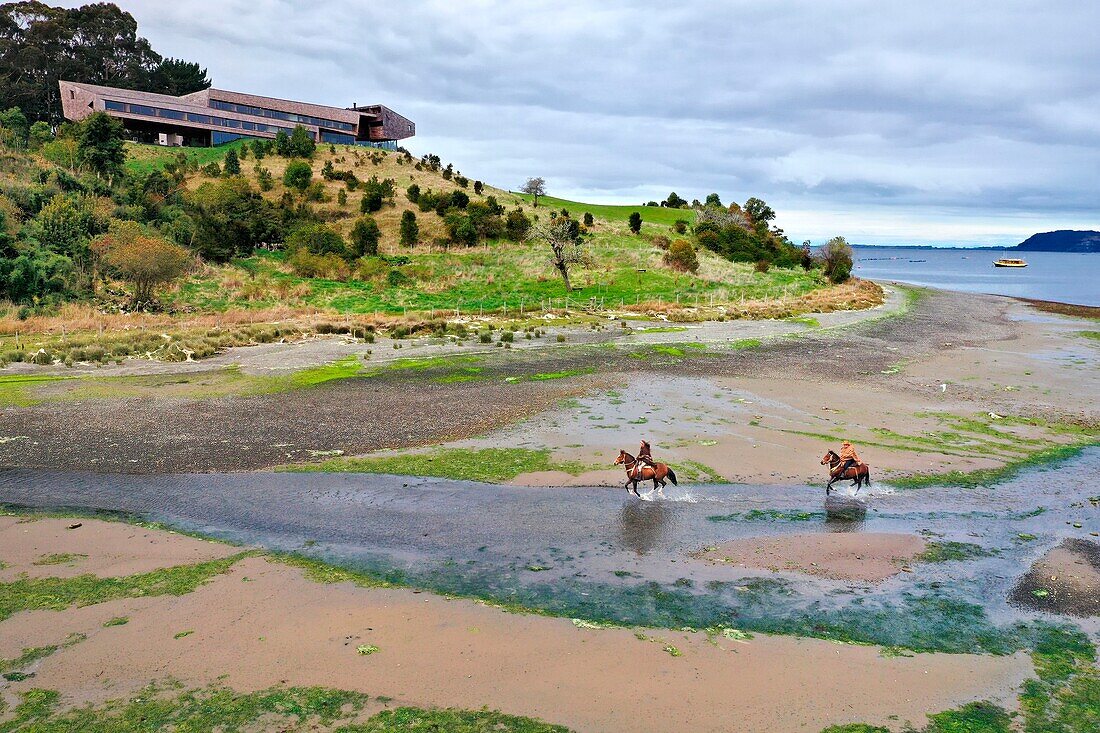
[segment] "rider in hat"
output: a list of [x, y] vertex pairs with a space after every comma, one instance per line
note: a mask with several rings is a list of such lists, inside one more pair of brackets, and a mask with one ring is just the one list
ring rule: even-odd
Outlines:
[[859, 457], [850, 441], [843, 440], [839, 456], [841, 460], [841, 464], [836, 476], [843, 476], [848, 469], [854, 466], [860, 466], [862, 462]]
[[656, 465], [651, 456], [651, 447], [649, 441], [641, 440], [638, 457], [637, 455], [638, 460], [652, 467]]

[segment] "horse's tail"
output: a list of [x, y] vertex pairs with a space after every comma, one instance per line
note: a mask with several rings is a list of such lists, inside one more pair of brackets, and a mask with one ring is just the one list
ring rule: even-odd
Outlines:
[[677, 478], [674, 472], [671, 467], [667, 467], [667, 476], [674, 485], [678, 486]]

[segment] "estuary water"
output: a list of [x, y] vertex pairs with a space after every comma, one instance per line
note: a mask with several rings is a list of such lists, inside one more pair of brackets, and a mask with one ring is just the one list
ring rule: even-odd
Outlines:
[[[969, 651], [981, 639], [1000, 639], [1037, 615], [1009, 604], [1008, 597], [1019, 576], [1043, 553], [1068, 538], [1091, 540], [1100, 530], [1096, 478], [1100, 473], [1100, 449], [1093, 448], [1059, 465], [1028, 471], [993, 486], [971, 489], [945, 487], [893, 492], [876, 485], [866, 520], [856, 523], [831, 523], [822, 511], [823, 491], [805, 486], [699, 485], [667, 489], [667, 501], [639, 501], [616, 489], [511, 487], [446, 480], [358, 474], [253, 473], [147, 476], [17, 470], [0, 470], [0, 503], [38, 508], [70, 507], [130, 513], [179, 528], [275, 550], [302, 553], [415, 587], [535, 608], [561, 615], [666, 627], [728, 625], [754, 630], [811, 633], [820, 626], [867, 641]], [[714, 566], [692, 559], [691, 552], [732, 539], [770, 535], [867, 531], [919, 533], [936, 540], [972, 543], [983, 548], [980, 556], [961, 562], [924, 564], [879, 584], [842, 582], [787, 573]], [[988, 651], [1003, 649], [981, 642]]]
[[[896, 281], [943, 289], [1037, 299], [1100, 307], [1100, 253], [1083, 254], [1048, 252], [1019, 253], [1009, 250], [925, 249], [875, 246], [855, 248], [855, 274], [862, 278], [884, 281]], [[1030, 264], [1025, 268], [995, 268], [992, 261], [1002, 257], [1023, 258]]]

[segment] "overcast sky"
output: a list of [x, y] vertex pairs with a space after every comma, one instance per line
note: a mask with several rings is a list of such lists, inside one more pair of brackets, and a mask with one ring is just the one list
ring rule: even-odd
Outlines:
[[1100, 227], [1100, 2], [851, 1], [653, 2], [492, 0], [419, 2], [342, 0], [119, 0], [159, 52], [202, 62], [218, 87], [337, 105], [384, 103], [417, 122], [418, 135], [405, 144], [416, 154], [435, 152], [469, 176], [513, 190], [528, 176], [543, 175], [553, 195], [594, 202], [639, 203], [675, 192], [690, 200], [716, 190], [725, 202], [759, 196], [772, 204], [789, 236], [799, 241], [843, 234], [856, 243], [1015, 243], [1036, 230]]

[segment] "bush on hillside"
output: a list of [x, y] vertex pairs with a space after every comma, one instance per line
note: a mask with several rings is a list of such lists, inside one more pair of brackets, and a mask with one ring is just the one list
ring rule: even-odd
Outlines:
[[293, 251], [287, 261], [288, 265], [296, 275], [306, 278], [321, 278], [337, 280], [346, 280], [351, 272], [348, 263], [341, 257], [335, 254], [317, 255], [304, 248]]
[[316, 255], [325, 255], [332, 254], [341, 257], [347, 257], [349, 251], [346, 243], [339, 233], [324, 224], [309, 224], [300, 227], [291, 232], [286, 241], [287, 248], [291, 250], [305, 249]]
[[284, 172], [283, 181], [284, 185], [303, 193], [308, 187], [312, 180], [312, 170], [310, 164], [304, 161], [295, 160], [288, 164]]
[[405, 211], [402, 215], [400, 226], [400, 244], [405, 247], [413, 247], [419, 240], [419, 227], [415, 213], [411, 211]]
[[671, 267], [679, 271], [694, 273], [698, 271], [699, 267], [699, 262], [695, 248], [689, 240], [679, 239], [672, 242], [669, 246], [664, 258], [666, 263]]
[[133, 290], [132, 304], [137, 307], [147, 307], [155, 302], [154, 294], [158, 287], [173, 281], [189, 270], [194, 264], [194, 255], [184, 248], [161, 238], [138, 233], [134, 235], [124, 229], [118, 232], [107, 233], [98, 237], [92, 245], [100, 260], [115, 276], [131, 285]]
[[184, 203], [193, 228], [190, 240], [194, 249], [205, 259], [215, 262], [225, 262], [233, 258], [250, 256], [258, 245], [281, 241], [283, 231], [278, 211], [274, 205], [262, 197], [243, 177], [233, 177], [210, 183], [205, 183], [185, 198]]
[[355, 258], [376, 256], [379, 250], [380, 230], [374, 218], [370, 216], [363, 216], [356, 220], [351, 233], [351, 245], [350, 254]]
[[530, 220], [521, 209], [517, 208], [509, 212], [506, 218], [505, 227], [505, 231], [507, 238], [513, 241], [521, 241], [525, 239], [532, 225]]
[[630, 231], [635, 234], [640, 233], [642, 222], [642, 218], [639, 212], [632, 212], [629, 217], [628, 222]]

